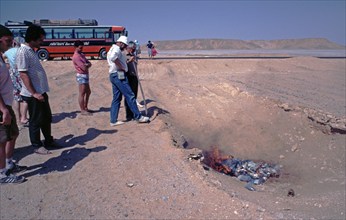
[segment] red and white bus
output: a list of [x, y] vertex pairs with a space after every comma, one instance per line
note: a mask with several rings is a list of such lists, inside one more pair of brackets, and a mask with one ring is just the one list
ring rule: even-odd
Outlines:
[[[46, 38], [41, 46], [41, 48], [36, 51], [38, 56], [42, 60], [48, 60], [57, 57], [72, 57], [75, 49], [74, 46], [74, 42], [78, 40], [82, 41], [84, 44], [83, 52], [86, 56], [97, 57], [102, 59], [106, 59], [106, 55], [112, 44], [114, 44], [121, 35], [127, 36], [128, 34], [124, 26], [106, 26], [104, 25], [100, 26], [96, 24], [91, 25], [89, 24], [75, 25], [43, 24], [38, 23], [46, 31]], [[25, 33], [28, 26], [31, 22], [27, 22], [22, 23], [6, 22], [5, 26], [7, 26], [13, 33], [15, 37], [25, 37]]]

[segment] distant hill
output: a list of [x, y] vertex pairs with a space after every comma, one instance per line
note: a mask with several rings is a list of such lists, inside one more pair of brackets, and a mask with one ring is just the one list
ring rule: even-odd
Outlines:
[[[304, 39], [295, 39], [273, 40], [251, 40], [245, 41], [246, 40], [223, 39], [199, 39], [179, 40], [157, 41], [153, 41], [159, 50], [205, 50], [224, 49], [224, 50], [231, 49], [236, 50], [249, 49], [251, 50], [258, 49], [308, 49], [346, 49], [346, 47], [332, 42], [326, 39], [322, 38], [308, 38]], [[142, 51], [146, 49], [146, 44], [141, 46]]]

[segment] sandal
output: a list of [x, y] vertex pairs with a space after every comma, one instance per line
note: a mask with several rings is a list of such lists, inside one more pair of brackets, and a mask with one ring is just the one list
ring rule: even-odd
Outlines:
[[91, 112], [87, 111], [81, 111], [81, 115], [86, 116], [92, 116], [93, 114]]
[[44, 147], [40, 147], [36, 149], [35, 148], [34, 153], [42, 155], [47, 155], [53, 153], [51, 152], [45, 148]]
[[27, 122], [21, 122], [20, 124], [24, 127], [29, 127], [29, 121], [25, 121]]

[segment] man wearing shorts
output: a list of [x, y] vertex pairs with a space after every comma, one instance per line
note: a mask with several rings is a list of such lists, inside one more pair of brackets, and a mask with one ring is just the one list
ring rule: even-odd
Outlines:
[[[16, 139], [19, 133], [18, 127], [16, 122], [16, 118], [11, 106], [13, 99], [13, 87], [9, 72], [7, 67], [4, 61], [0, 55], [0, 184], [19, 183], [23, 182], [26, 179], [22, 176], [18, 176], [11, 174], [15, 172], [20, 167], [13, 162], [12, 158]], [[3, 53], [11, 47], [13, 39], [13, 35], [11, 31], [7, 28], [1, 25], [0, 26], [0, 53]]]

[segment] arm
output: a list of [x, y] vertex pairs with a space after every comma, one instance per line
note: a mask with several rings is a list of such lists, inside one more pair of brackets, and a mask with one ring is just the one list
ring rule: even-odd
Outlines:
[[10, 69], [10, 66], [8, 58], [4, 52], [2, 55], [2, 57], [5, 63], [7, 68]]
[[78, 56], [76, 55], [73, 56], [72, 60], [75, 67], [78, 73], [79, 70], [80, 71], [86, 72], [88, 69], [89, 68], [88, 61], [82, 57], [83, 56], [79, 54]]
[[136, 58], [133, 54], [132, 56], [129, 56], [131, 57], [127, 60], [127, 64], [128, 63], [134, 62], [137, 63]]
[[84, 54], [82, 54], [81, 59], [84, 64], [85, 70], [87, 71], [92, 65], [90, 61], [86, 58]]
[[124, 67], [121, 62], [120, 62], [118, 58], [114, 60], [114, 63], [119, 67], [121, 67], [119, 68], [123, 71], [125, 71], [127, 67]]
[[86, 64], [85, 64], [87, 68], [90, 68], [92, 65], [90, 61], [86, 59]]
[[[127, 65], [125, 61], [125, 64], [123, 64], [122, 63], [119, 58], [119, 56], [121, 53], [120, 49], [115, 47], [112, 47], [108, 53], [109, 53], [109, 60], [114, 63], [117, 67], [117, 69], [121, 70], [125, 72], [126, 72], [127, 67]], [[125, 65], [126, 65], [125, 67], [124, 65]]]
[[93, 65], [89, 62], [84, 65], [88, 68], [89, 68]]
[[26, 53], [19, 48], [17, 52], [17, 54], [16, 61], [19, 74], [23, 84], [24, 84], [27, 89], [32, 95], [32, 96], [40, 101], [44, 101], [44, 97], [39, 93], [37, 93], [34, 87], [28, 74], [29, 64], [29, 60]]
[[12, 120], [10, 113], [7, 108], [5, 104], [1, 95], [0, 96], [0, 110], [2, 114], [2, 121], [1, 119], [0, 124], [5, 125], [10, 125], [11, 123], [11, 118]]
[[20, 73], [20, 78], [21, 78], [23, 83], [28, 90], [33, 96], [35, 98], [42, 102], [44, 101], [44, 96], [43, 98], [42, 94], [36, 92], [35, 88], [34, 88], [30, 79], [26, 71], [22, 71], [18, 72]]

